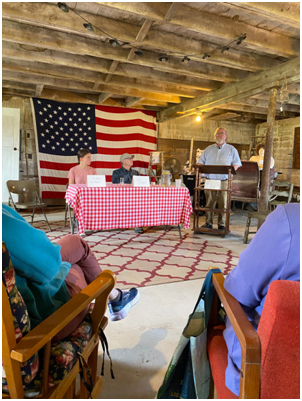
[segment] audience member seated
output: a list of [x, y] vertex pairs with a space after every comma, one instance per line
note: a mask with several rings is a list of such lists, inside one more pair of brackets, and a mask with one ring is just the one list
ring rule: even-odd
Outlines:
[[87, 184], [87, 176], [90, 175], [97, 175], [97, 174], [96, 170], [92, 167], [90, 167], [91, 161], [91, 154], [89, 150], [87, 149], [80, 149], [78, 153], [77, 152], [78, 161], [78, 165], [74, 167], [71, 168], [68, 174], [69, 184]]
[[[100, 267], [93, 253], [86, 242], [76, 235], [69, 235], [52, 243], [48, 238], [45, 233], [33, 227], [23, 219], [20, 215], [7, 205], [2, 204], [2, 239], [6, 244], [10, 254], [12, 263], [15, 269], [17, 286], [27, 306], [32, 328], [35, 327], [58, 309], [72, 297], [78, 293], [95, 279], [101, 271]], [[124, 291], [114, 288], [109, 295], [109, 305], [110, 317], [112, 321], [120, 320], [126, 317], [131, 307], [139, 301], [139, 291], [133, 287], [128, 291]], [[79, 324], [86, 314], [87, 309], [81, 313], [52, 340], [57, 341], [69, 335]]]
[[[300, 281], [300, 208], [299, 204], [287, 204], [283, 205], [279, 205], [275, 211], [270, 214], [253, 239], [248, 247], [240, 255], [238, 265], [227, 276], [225, 280], [224, 286], [227, 291], [239, 301], [241, 305], [255, 329], [257, 329], [270, 283], [276, 280], [283, 280]], [[223, 333], [228, 349], [228, 364], [225, 376], [225, 384], [234, 394], [239, 395], [241, 356], [241, 351], [240, 344], [227, 317], [226, 320], [226, 328]]]
[[[250, 160], [251, 161], [257, 162], [259, 168], [260, 174], [259, 188], [261, 185], [262, 173], [263, 169], [264, 155], [265, 149], [265, 145], [263, 144], [258, 144], [256, 151], [257, 155], [251, 157]], [[274, 166], [274, 159], [275, 158], [271, 157], [270, 168], [271, 170]]]
[[[134, 154], [133, 156], [127, 153], [124, 153], [120, 158], [120, 162], [122, 166], [121, 168], [113, 171], [112, 178], [112, 183], [118, 184], [121, 182], [121, 178], [123, 179], [123, 183], [126, 184], [132, 184], [134, 175], [139, 176], [139, 172], [133, 169], [132, 170]], [[136, 227], [135, 230], [136, 233], [140, 234], [144, 232], [142, 227]]]

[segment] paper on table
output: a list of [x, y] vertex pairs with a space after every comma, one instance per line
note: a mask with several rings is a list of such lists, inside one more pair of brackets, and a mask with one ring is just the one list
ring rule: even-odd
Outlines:
[[220, 190], [221, 188], [221, 180], [212, 180], [206, 179], [204, 187], [204, 189], [215, 189]]
[[87, 175], [87, 186], [90, 187], [104, 187], [106, 186], [106, 182], [105, 175]]
[[133, 181], [134, 187], [150, 187], [150, 180], [149, 176], [133, 176]]

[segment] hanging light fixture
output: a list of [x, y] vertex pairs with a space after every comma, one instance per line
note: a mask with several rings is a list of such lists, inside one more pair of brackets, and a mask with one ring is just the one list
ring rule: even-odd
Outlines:
[[164, 56], [159, 57], [159, 61], [163, 62], [167, 62], [169, 59], [170, 58], [166, 55], [162, 55]]
[[241, 34], [241, 36], [239, 37], [237, 41], [237, 45], [239, 45], [246, 39], [247, 35], [246, 32], [245, 34]]
[[206, 53], [205, 53], [202, 58], [202, 59], [206, 59], [211, 57], [211, 55], [210, 55]]
[[223, 46], [221, 52], [221, 53], [225, 53], [224, 52], [229, 50], [229, 47], [227, 46]]
[[109, 43], [114, 47], [119, 47], [120, 45], [120, 44], [117, 39], [113, 39], [109, 40]]
[[144, 56], [144, 54], [142, 50], [139, 49], [134, 52], [136, 55], [143, 57], [141, 56]]
[[201, 110], [200, 112], [197, 108], [196, 111], [196, 121], [199, 122], [201, 121], [201, 114], [202, 116]]
[[94, 32], [94, 29], [91, 23], [84, 23], [83, 26], [89, 31]]
[[63, 12], [67, 13], [69, 12], [69, 8], [66, 3], [58, 2], [57, 5]]
[[182, 60], [183, 63], [187, 64], [190, 60], [190, 58], [186, 56], [184, 56], [184, 58]]

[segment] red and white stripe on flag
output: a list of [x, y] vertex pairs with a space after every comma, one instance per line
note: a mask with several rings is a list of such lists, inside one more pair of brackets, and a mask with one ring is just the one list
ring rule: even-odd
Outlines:
[[121, 167], [119, 160], [123, 153], [135, 154], [133, 168], [137, 170], [143, 175], [147, 173], [151, 151], [157, 151], [157, 130], [155, 112], [142, 110], [90, 105], [85, 104], [65, 103], [33, 98], [31, 102], [33, 111], [36, 140], [40, 194], [43, 199], [51, 198], [63, 199], [66, 191], [67, 177], [69, 170], [77, 164], [77, 153], [82, 147], [91, 150], [92, 156], [91, 166], [96, 168], [98, 175], [106, 175], [106, 181], [111, 182], [112, 171]]

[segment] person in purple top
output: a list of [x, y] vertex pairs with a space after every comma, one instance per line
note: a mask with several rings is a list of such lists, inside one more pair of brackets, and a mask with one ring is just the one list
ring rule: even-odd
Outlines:
[[[278, 205], [277, 209], [270, 214], [253, 239], [250, 244], [240, 255], [238, 264], [226, 277], [224, 285], [225, 289], [239, 301], [256, 331], [257, 329], [270, 283], [275, 280], [283, 280], [300, 281], [300, 204], [291, 203], [283, 205]], [[227, 317], [226, 319], [226, 328], [223, 333], [228, 349], [228, 364], [225, 376], [225, 384], [234, 394], [239, 395], [241, 356], [241, 351], [240, 344], [234, 331]]]

